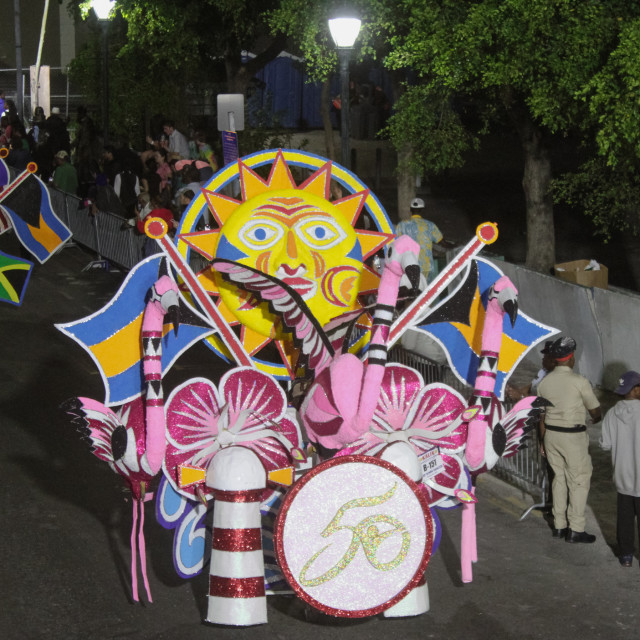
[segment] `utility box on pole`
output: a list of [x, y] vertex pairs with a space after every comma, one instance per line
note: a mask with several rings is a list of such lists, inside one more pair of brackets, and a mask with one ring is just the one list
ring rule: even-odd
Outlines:
[[244, 128], [244, 94], [218, 94], [217, 99], [217, 126], [219, 131], [242, 131]]
[[223, 160], [225, 166], [228, 164], [237, 160], [239, 155], [238, 148], [237, 132], [244, 129], [244, 94], [218, 94], [217, 99], [217, 119], [218, 129], [222, 134]]

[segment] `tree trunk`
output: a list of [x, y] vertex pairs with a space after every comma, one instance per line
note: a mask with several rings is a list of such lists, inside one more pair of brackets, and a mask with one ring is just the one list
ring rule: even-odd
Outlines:
[[399, 219], [399, 213], [402, 211], [408, 211], [412, 200], [416, 194], [416, 180], [415, 176], [408, 166], [408, 161], [411, 157], [413, 153], [413, 147], [407, 143], [397, 151], [398, 157], [398, 165], [396, 178], [397, 180], [397, 202], [398, 210], [395, 222], [397, 223]]
[[548, 150], [544, 144], [542, 131], [528, 117], [519, 128], [524, 157], [524, 165], [523, 186], [526, 204], [527, 240], [526, 267], [539, 271], [549, 273], [555, 262], [555, 240], [553, 210], [553, 203], [550, 191], [551, 177], [551, 164]]
[[[398, 209], [395, 220], [396, 224], [399, 220], [399, 215], [401, 211], [408, 211], [410, 208], [410, 204], [416, 195], [416, 177], [414, 173], [410, 168], [409, 162], [414, 152], [413, 146], [408, 142], [404, 142], [401, 148], [397, 148], [397, 167], [396, 171], [397, 193], [397, 203]], [[392, 76], [392, 83], [394, 103], [396, 103], [405, 90], [404, 80], [406, 79], [401, 73], [394, 73]]]
[[330, 107], [331, 103], [330, 86], [330, 79], [328, 78], [323, 82], [321, 94], [321, 113], [324, 132], [326, 153], [326, 157], [335, 160], [334, 132], [332, 128]]

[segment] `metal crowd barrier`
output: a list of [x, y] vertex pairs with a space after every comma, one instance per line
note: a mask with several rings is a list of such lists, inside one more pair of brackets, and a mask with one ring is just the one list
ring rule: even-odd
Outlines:
[[132, 227], [124, 227], [125, 219], [111, 212], [99, 211], [93, 216], [90, 208], [82, 207], [82, 201], [77, 197], [54, 188], [48, 187], [54, 211], [62, 219], [73, 234], [73, 241], [91, 250], [97, 254], [97, 258], [87, 265], [86, 269], [99, 267], [106, 268], [112, 263], [127, 270], [136, 265], [143, 257], [143, 248], [146, 237], [140, 234]]
[[[526, 492], [540, 500], [523, 512], [520, 519], [524, 519], [534, 508], [540, 508], [545, 506], [547, 481], [545, 461], [541, 455], [536, 431], [533, 430], [525, 447], [509, 458], [501, 458], [491, 472], [498, 477]], [[467, 399], [471, 394], [472, 390], [469, 386], [462, 383], [452, 372], [448, 366], [439, 364], [419, 355], [406, 350], [399, 346], [395, 346], [389, 353], [389, 360], [412, 367], [421, 373], [426, 384], [437, 382], [446, 384], [462, 394]], [[503, 403], [506, 412], [512, 407], [512, 403], [508, 400]]]

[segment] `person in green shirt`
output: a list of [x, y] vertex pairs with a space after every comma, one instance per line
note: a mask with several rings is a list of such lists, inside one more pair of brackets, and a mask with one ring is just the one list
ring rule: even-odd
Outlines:
[[77, 194], [78, 186], [78, 180], [76, 168], [69, 162], [69, 155], [65, 150], [61, 150], [56, 153], [55, 158], [56, 169], [53, 174], [53, 186], [62, 191], [75, 195]]

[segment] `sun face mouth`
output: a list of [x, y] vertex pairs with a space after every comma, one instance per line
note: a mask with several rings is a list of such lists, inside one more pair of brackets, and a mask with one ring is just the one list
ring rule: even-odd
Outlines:
[[304, 300], [307, 300], [314, 297], [317, 291], [318, 284], [314, 281], [301, 277], [285, 277], [280, 280], [297, 292]]

